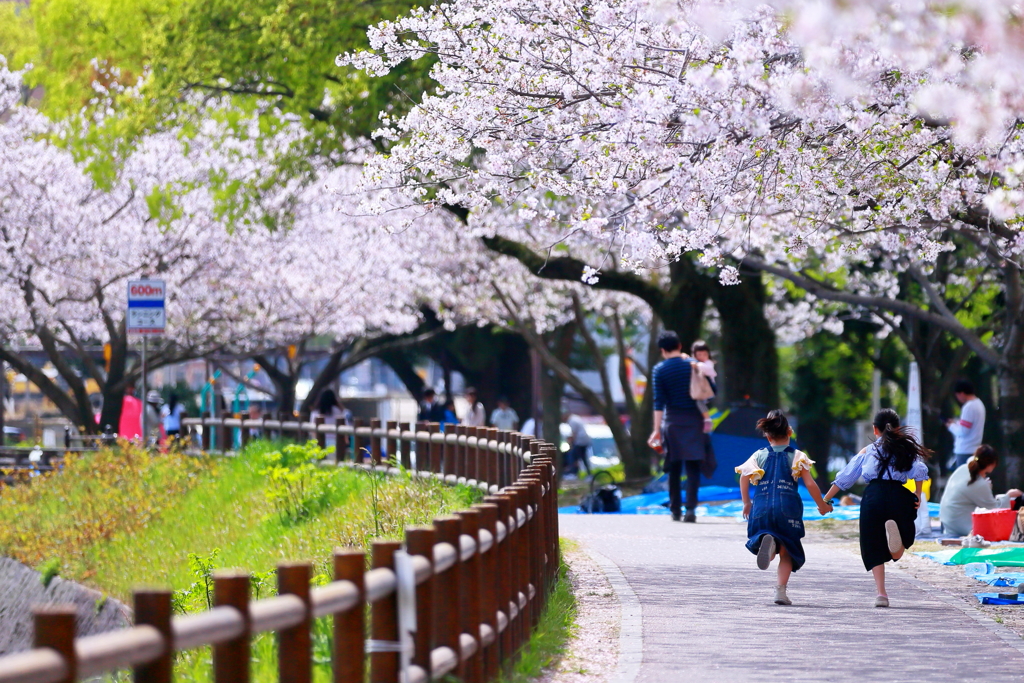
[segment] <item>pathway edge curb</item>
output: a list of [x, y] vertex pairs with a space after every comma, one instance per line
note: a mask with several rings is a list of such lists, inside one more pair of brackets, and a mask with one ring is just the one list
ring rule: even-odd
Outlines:
[[619, 655], [616, 670], [609, 679], [610, 683], [634, 683], [638, 676], [643, 659], [643, 631], [642, 606], [637, 596], [619, 567], [607, 557], [584, 545], [585, 551], [603, 572], [619, 602], [621, 612], [619, 630]]

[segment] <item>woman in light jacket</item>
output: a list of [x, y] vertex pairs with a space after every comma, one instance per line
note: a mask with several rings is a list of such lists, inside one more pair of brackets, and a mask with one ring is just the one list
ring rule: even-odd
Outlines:
[[1009, 507], [1011, 499], [1022, 496], [1021, 490], [1011, 489], [1005, 494], [993, 495], [991, 481], [987, 476], [996, 468], [998, 461], [993, 447], [983, 444], [977, 448], [974, 454], [967, 462], [956, 469], [947, 483], [940, 505], [940, 517], [944, 532], [961, 536], [970, 535], [973, 526], [972, 515], [977, 507], [989, 509]]

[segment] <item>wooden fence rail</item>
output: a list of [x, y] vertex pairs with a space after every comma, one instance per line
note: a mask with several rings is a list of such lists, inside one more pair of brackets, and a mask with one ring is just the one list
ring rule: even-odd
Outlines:
[[278, 596], [250, 602], [250, 574], [226, 569], [214, 573], [214, 607], [202, 613], [172, 617], [170, 590], [139, 590], [134, 593], [135, 626], [127, 629], [76, 639], [75, 608], [57, 605], [36, 608], [34, 649], [0, 658], [0, 683], [62, 683], [132, 667], [136, 683], [171, 683], [174, 653], [212, 644], [215, 683], [249, 683], [251, 637], [262, 632], [277, 632], [280, 682], [310, 683], [312, 679], [312, 619], [333, 618], [333, 683], [365, 683], [404, 683], [427, 682], [451, 675], [469, 683], [495, 680], [502, 668], [513, 664], [539, 618], [557, 576], [558, 538], [554, 446], [514, 432], [456, 426], [443, 433], [435, 424], [338, 426], [300, 420], [254, 420], [226, 417], [183, 420], [185, 428], [203, 427], [201, 439], [205, 446], [216, 429], [218, 445], [246, 444], [255, 434], [324, 442], [328, 433], [339, 436], [338, 464], [398, 472], [396, 462], [419, 476], [478, 487], [487, 493], [483, 503], [425, 526], [407, 528], [404, 543], [381, 541], [373, 543], [368, 571], [363, 551], [339, 548], [334, 554], [334, 581], [311, 589], [312, 564], [303, 562], [278, 564]]

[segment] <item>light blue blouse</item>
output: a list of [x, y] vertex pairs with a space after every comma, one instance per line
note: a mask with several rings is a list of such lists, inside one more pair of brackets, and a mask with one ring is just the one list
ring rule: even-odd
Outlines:
[[837, 476], [833, 484], [841, 490], [848, 490], [856, 484], [859, 478], [863, 477], [868, 482], [878, 478], [894, 480], [903, 483], [909, 480], [920, 481], [925, 481], [930, 478], [927, 466], [922, 460], [916, 460], [910, 470], [906, 472], [898, 472], [890, 468], [880, 475], [878, 471], [881, 464], [879, 456], [880, 438], [856, 455]]

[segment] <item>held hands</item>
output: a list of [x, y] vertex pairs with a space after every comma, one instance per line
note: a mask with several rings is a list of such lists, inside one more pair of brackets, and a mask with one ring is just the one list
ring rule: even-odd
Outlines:
[[827, 502], [822, 499], [822, 502], [817, 504], [818, 512], [823, 516], [828, 514], [834, 511], [834, 508], [831, 502]]

